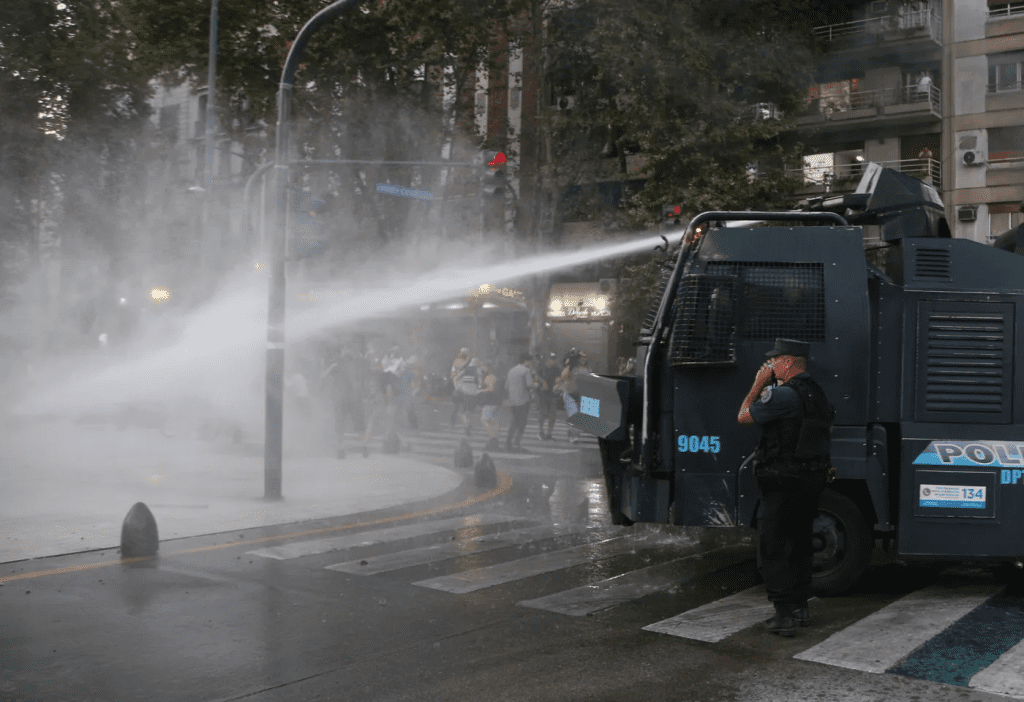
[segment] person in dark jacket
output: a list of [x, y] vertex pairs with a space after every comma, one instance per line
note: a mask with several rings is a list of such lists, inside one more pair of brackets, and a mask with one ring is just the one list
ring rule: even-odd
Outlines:
[[824, 392], [807, 371], [808, 343], [789, 339], [776, 339], [775, 348], [770, 351], [740, 409], [738, 420], [741, 424], [757, 424], [761, 429], [755, 473], [761, 496], [758, 518], [758, 545], [761, 560], [760, 569], [769, 599], [775, 606], [775, 615], [764, 624], [770, 632], [785, 636], [795, 635], [797, 625], [806, 626], [810, 623], [807, 601], [811, 590], [813, 554], [812, 535], [818, 502], [827, 480], [830, 463], [830, 435], [834, 412]]

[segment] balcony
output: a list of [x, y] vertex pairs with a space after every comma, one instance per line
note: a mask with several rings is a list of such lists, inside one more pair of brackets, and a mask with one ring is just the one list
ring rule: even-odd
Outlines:
[[1024, 2], [1019, 0], [1015, 2], [1005, 2], [994, 4], [990, 4], [988, 10], [988, 18], [995, 19], [1024, 15]]
[[881, 126], [897, 126], [915, 123], [941, 121], [941, 90], [932, 83], [923, 89], [913, 86], [872, 90], [851, 91], [842, 95], [817, 98], [809, 101], [807, 113], [796, 120], [800, 128], [815, 127], [823, 131], [845, 131], [854, 126], [867, 126], [874, 128]]
[[1017, 80], [1011, 80], [995, 83], [989, 83], [987, 86], [987, 93], [990, 94], [1014, 92], [1020, 92], [1024, 87], [1024, 82]]
[[[854, 192], [860, 181], [865, 163], [851, 163], [847, 164], [812, 166], [787, 170], [787, 174], [803, 177], [804, 185], [799, 190], [800, 194], [834, 193], [839, 194]], [[941, 164], [938, 160], [930, 158], [919, 158], [877, 162], [882, 166], [916, 178], [937, 189], [941, 189]]]
[[941, 18], [937, 9], [903, 10], [901, 6], [901, 11], [891, 15], [878, 16], [844, 23], [820, 26], [813, 29], [817, 40], [833, 45], [833, 50], [841, 50], [847, 48], [857, 48], [891, 42], [898, 43], [919, 40], [925, 40], [941, 46], [942, 36]]

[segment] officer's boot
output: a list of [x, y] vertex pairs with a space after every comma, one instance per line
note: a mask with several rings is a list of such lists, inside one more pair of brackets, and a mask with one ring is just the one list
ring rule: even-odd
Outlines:
[[775, 607], [776, 611], [775, 615], [764, 623], [765, 627], [772, 633], [788, 637], [795, 636], [797, 627], [796, 621], [793, 616], [793, 609], [791, 605], [786, 605], [779, 603], [775, 603]]
[[810, 616], [807, 602], [806, 601], [797, 604], [793, 610], [792, 614], [793, 618], [800, 627], [806, 627], [810, 625]]

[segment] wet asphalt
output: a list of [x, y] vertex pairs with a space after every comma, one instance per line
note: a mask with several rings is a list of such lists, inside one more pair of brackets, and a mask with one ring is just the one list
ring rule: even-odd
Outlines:
[[[114, 548], [0, 564], [0, 700], [9, 701], [282, 700], [675, 700], [701, 702], [800, 700], [909, 700], [985, 702], [1009, 698], [907, 675], [866, 673], [797, 659], [793, 656], [944, 575], [928, 569], [906, 567], [881, 554], [863, 582], [844, 596], [815, 600], [812, 625], [790, 640], [776, 637], [754, 625], [713, 644], [646, 631], [643, 627], [751, 588], [758, 583], [750, 531], [612, 526], [608, 520], [603, 483], [590, 456], [543, 465], [512, 456], [498, 459], [499, 485], [477, 486], [471, 469], [462, 469], [463, 486], [440, 497], [370, 512], [161, 541], [158, 556], [127, 561]], [[592, 588], [638, 570], [671, 567], [679, 583], [650, 593], [638, 585], [609, 606], [582, 617], [521, 605], [555, 593]], [[465, 575], [471, 588], [480, 569], [571, 552], [580, 555], [573, 563], [458, 594], [417, 584], [446, 576]], [[427, 554], [417, 562], [366, 576], [353, 564], [376, 563], [410, 552]], [[345, 543], [292, 557], [267, 557], [266, 553], [342, 539]], [[991, 575], [972, 571], [956, 576], [970, 584], [990, 584]], [[1017, 593], [999, 602], [1008, 611], [1024, 607], [1024, 597]], [[387, 541], [371, 536], [394, 527], [405, 531]], [[437, 529], [434, 524], [465, 517], [458, 527]], [[447, 447], [432, 458], [451, 465]], [[536, 537], [512, 539], [519, 530], [534, 530]], [[481, 539], [510, 539], [478, 548]], [[327, 568], [343, 562], [354, 572]]]
[[[13, 702], [25, 700], [550, 700], [990, 700], [1007, 698], [900, 676], [869, 674], [792, 659], [793, 654], [936, 577], [934, 572], [890, 564], [877, 567], [853, 594], [819, 602], [813, 609], [814, 624], [793, 639], [781, 639], [753, 627], [714, 645], [651, 633], [640, 627], [755, 585], [757, 578], [747, 533], [701, 539], [694, 531], [649, 530], [629, 552], [606, 557], [603, 544], [627, 530], [611, 526], [593, 497], [601, 492], [598, 478], [531, 474], [512, 475], [508, 491], [483, 504], [408, 520], [409, 508], [162, 542], [158, 557], [123, 563], [113, 549], [5, 564], [0, 576], [0, 698]], [[516, 605], [525, 599], [581, 586], [624, 572], [695, 554], [694, 574], [678, 587], [644, 596], [590, 616], [572, 617]], [[572, 527], [570, 533], [367, 576], [327, 570], [329, 564], [502, 533], [529, 525]], [[418, 581], [582, 544], [594, 556], [578, 565], [459, 595], [412, 585]], [[405, 539], [281, 560], [257, 556], [250, 551], [400, 525], [483, 513], [508, 517], [508, 521], [410, 537]], [[436, 509], [482, 491], [467, 480], [460, 492], [414, 507]], [[717, 557], [716, 568], [701, 565]]]

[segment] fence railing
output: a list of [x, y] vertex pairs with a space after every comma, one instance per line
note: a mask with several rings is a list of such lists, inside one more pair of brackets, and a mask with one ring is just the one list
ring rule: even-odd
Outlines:
[[1024, 15], [1024, 2], [1008, 2], [990, 5], [988, 9], [988, 18], [995, 18], [1008, 17], [1018, 15]]
[[872, 90], [853, 91], [840, 96], [821, 97], [809, 101], [809, 113], [820, 112], [827, 117], [835, 113], [897, 105], [916, 103], [930, 103], [931, 108], [937, 112], [941, 112], [941, 90], [933, 84], [922, 86], [909, 86]]
[[[855, 163], [832, 165], [807, 165], [799, 169], [788, 169], [787, 173], [798, 176], [802, 175], [805, 185], [814, 186], [823, 186], [827, 192], [854, 190], [864, 171], [865, 163]], [[941, 186], [941, 163], [932, 157], [877, 162], [882, 166], [919, 179], [937, 188]]]
[[820, 41], [831, 42], [863, 36], [883, 36], [890, 33], [893, 38], [901, 38], [898, 34], [902, 31], [920, 28], [926, 28], [930, 37], [937, 41], [941, 41], [941, 20], [936, 10], [922, 9], [843, 23], [814, 27], [814, 34]]
[[988, 84], [987, 91], [990, 94], [1006, 92], [1021, 91], [1024, 87], [1024, 82], [1019, 80], [1015, 81], [1002, 81], [992, 84]]

